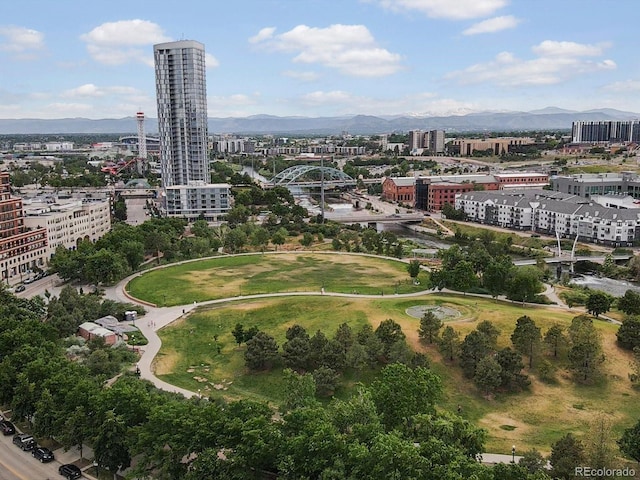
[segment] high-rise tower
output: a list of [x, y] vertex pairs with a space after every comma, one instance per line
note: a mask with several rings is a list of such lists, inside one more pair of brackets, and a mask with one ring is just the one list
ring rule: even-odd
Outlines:
[[163, 186], [186, 185], [190, 181], [208, 181], [207, 136], [207, 119], [205, 57], [204, 45], [196, 41], [185, 40], [154, 45], [158, 118], [158, 126], [160, 138], [160, 151], [161, 171]]
[[138, 144], [138, 153], [137, 170], [138, 174], [142, 174], [143, 170], [143, 163], [147, 157], [147, 149], [145, 129], [144, 120], [145, 122], [145, 116], [143, 112], [137, 112], [136, 115], [137, 124]]
[[205, 218], [209, 220], [216, 220], [229, 209], [229, 184], [210, 184], [208, 149], [205, 54], [204, 45], [196, 41], [186, 40], [154, 45], [154, 50], [160, 150], [161, 175], [164, 192], [161, 206], [167, 215], [184, 217], [188, 219]]

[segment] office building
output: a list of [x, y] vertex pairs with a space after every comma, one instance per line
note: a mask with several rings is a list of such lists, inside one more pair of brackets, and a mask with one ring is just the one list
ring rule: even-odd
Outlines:
[[166, 215], [183, 217], [192, 220], [203, 217], [207, 220], [214, 221], [230, 208], [229, 199], [229, 184], [211, 185], [208, 154], [208, 143], [205, 54], [204, 45], [191, 39], [154, 45], [154, 50], [160, 150], [161, 177], [164, 190], [161, 200], [161, 208]]

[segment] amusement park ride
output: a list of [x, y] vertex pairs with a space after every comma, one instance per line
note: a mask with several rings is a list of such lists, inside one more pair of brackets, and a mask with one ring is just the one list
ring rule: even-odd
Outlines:
[[139, 111], [136, 114], [138, 141], [138, 156], [127, 161], [121, 160], [114, 164], [108, 164], [101, 168], [101, 172], [116, 176], [122, 171], [130, 166], [135, 165], [139, 174], [143, 172], [144, 163], [147, 158], [147, 151], [146, 138], [144, 124], [145, 118], [144, 113]]

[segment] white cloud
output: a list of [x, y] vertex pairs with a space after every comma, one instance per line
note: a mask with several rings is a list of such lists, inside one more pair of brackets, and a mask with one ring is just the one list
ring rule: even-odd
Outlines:
[[510, 16], [500, 16], [485, 20], [475, 24], [463, 31], [463, 35], [472, 35], [488, 33], [493, 33], [504, 30], [515, 28], [521, 21], [513, 16], [509, 15]]
[[598, 56], [603, 54], [605, 49], [611, 45], [605, 44], [594, 45], [574, 43], [574, 42], [545, 40], [538, 45], [532, 47], [532, 51], [536, 54], [542, 57], [548, 57], [552, 56], [557, 57]]
[[301, 105], [321, 111], [326, 115], [345, 115], [357, 113], [359, 114], [380, 115], [412, 114], [419, 115], [460, 115], [470, 113], [478, 110], [474, 104], [451, 99], [439, 98], [435, 93], [427, 92], [418, 93], [402, 97], [384, 98], [366, 97], [339, 90], [334, 91], [317, 91], [309, 93], [293, 101], [297, 107]]
[[456, 79], [461, 83], [466, 84], [487, 82], [502, 86], [547, 85], [560, 83], [576, 76], [598, 71], [615, 69], [616, 65], [614, 61], [607, 59], [597, 62], [581, 57], [601, 55], [604, 51], [605, 45], [597, 46], [567, 42], [545, 41], [531, 48], [538, 57], [527, 60], [518, 58], [510, 52], [500, 52], [492, 61], [473, 65], [463, 70], [450, 73], [445, 78]]
[[73, 89], [67, 90], [61, 93], [60, 96], [64, 98], [92, 97], [95, 98], [104, 97], [110, 95], [121, 95], [125, 96], [134, 95], [138, 95], [141, 93], [133, 87], [121, 86], [99, 87], [93, 84], [85, 84]]
[[143, 20], [135, 19], [104, 23], [80, 37], [87, 45], [87, 50], [96, 61], [109, 65], [118, 65], [133, 61], [153, 65], [153, 60], [147, 46], [172, 40], [164, 34], [162, 28], [155, 23]]
[[44, 36], [41, 32], [23, 27], [9, 25], [7, 26], [0, 26], [0, 51], [4, 51], [9, 53], [17, 59], [26, 60], [31, 60], [36, 58], [36, 53], [44, 49]]
[[252, 38], [255, 44], [260, 45], [272, 51], [294, 53], [293, 63], [319, 64], [325, 67], [334, 69], [346, 75], [364, 77], [376, 77], [394, 74], [401, 69], [401, 56], [377, 46], [374, 38], [366, 27], [362, 25], [343, 25], [337, 24], [324, 28], [317, 28], [300, 25], [287, 32], [276, 36], [272, 30], [269, 35], [259, 34]]
[[207, 99], [209, 116], [220, 116], [229, 117], [227, 116], [238, 117], [251, 115], [250, 108], [259, 105], [261, 101], [261, 94], [257, 92], [252, 94], [234, 94], [227, 96], [208, 96]]
[[249, 38], [249, 43], [259, 43], [267, 40], [272, 38], [274, 33], [276, 29], [275, 27], [265, 27], [259, 31], [257, 35]]
[[287, 77], [304, 82], [311, 82], [316, 80], [320, 77], [316, 72], [306, 71], [293, 71], [289, 70], [282, 73], [282, 75]]
[[620, 81], [609, 84], [604, 87], [605, 89], [610, 91], [617, 92], [626, 93], [634, 91], [640, 91], [640, 80], [636, 80], [628, 79], [629, 80]]
[[423, 13], [432, 18], [441, 18], [453, 20], [461, 20], [485, 17], [491, 15], [508, 4], [508, 0], [376, 0], [384, 8], [394, 11], [411, 11], [415, 10]]
[[209, 53], [205, 53], [205, 64], [207, 69], [219, 67], [219, 62], [213, 55]]

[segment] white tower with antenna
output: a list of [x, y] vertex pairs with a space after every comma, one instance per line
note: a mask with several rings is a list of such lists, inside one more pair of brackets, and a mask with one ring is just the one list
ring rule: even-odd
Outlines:
[[137, 112], [136, 115], [137, 124], [138, 144], [138, 153], [137, 170], [138, 174], [143, 174], [143, 164], [147, 158], [147, 148], [145, 130], [144, 124], [145, 116], [143, 112]]

